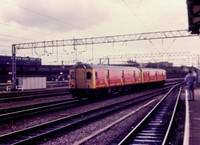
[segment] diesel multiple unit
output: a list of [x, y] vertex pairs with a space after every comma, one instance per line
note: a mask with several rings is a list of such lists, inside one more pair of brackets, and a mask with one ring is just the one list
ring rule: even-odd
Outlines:
[[86, 97], [88, 98], [96, 96], [98, 94], [105, 94], [105, 95], [114, 93], [115, 92], [127, 92], [142, 87], [162, 86], [165, 82], [166, 78], [166, 71], [163, 69], [144, 68], [128, 67], [120, 66], [98, 65], [94, 65], [78, 63], [70, 68], [69, 73], [69, 86], [72, 94], [77, 97], [81, 99], [81, 98]]

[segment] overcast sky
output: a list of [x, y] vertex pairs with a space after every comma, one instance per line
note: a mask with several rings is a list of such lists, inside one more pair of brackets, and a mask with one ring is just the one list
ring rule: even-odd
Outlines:
[[[58, 40], [101, 36], [125, 34], [130, 34], [146, 32], [151, 32], [186, 29], [188, 28], [188, 24], [186, 0], [13, 0], [0, 0], [0, 55], [11, 55], [11, 45], [14, 44], [28, 42], [50, 40]], [[84, 46], [78, 46], [78, 59], [84, 59], [82, 58], [92, 59], [109, 55], [156, 53], [183, 52], [199, 53], [199, 37], [192, 37], [188, 38], [183, 38], [159, 40], [130, 42], [125, 43]], [[20, 50], [17, 55], [25, 56], [42, 57], [43, 60], [47, 62], [52, 60], [57, 61], [63, 60], [65, 61], [74, 60], [75, 55], [73, 52], [73, 47], [65, 47], [61, 48], [58, 48], [59, 58], [57, 55], [57, 48], [47, 48], [48, 53], [44, 54], [44, 49], [26, 51]]]

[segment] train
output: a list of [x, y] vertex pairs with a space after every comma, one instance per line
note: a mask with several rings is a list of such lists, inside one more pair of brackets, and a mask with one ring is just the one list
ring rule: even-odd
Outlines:
[[71, 94], [79, 99], [86, 98], [92, 98], [97, 96], [101, 94], [102, 95], [108, 95], [121, 92], [133, 92], [139, 88], [147, 88], [154, 87], [163, 86], [166, 80], [166, 70], [162, 69], [152, 68], [142, 68], [123, 66], [100, 65], [91, 64], [87, 64], [81, 63], [79, 62], [71, 67], [69, 70], [69, 87]]

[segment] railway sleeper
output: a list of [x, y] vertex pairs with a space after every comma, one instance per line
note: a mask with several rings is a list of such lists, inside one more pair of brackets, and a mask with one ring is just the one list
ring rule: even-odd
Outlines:
[[134, 139], [132, 143], [133, 144], [137, 144], [148, 143], [146, 144], [151, 143], [161, 143], [162, 141], [162, 140], [148, 139]]
[[158, 140], [162, 140], [162, 137], [158, 136], [146, 136], [142, 135], [138, 135], [137, 134], [136, 139], [149, 139]]
[[163, 136], [165, 134], [161, 134], [156, 132], [150, 132], [152, 133], [148, 132], [147, 133], [145, 132], [141, 132], [137, 135], [150, 136]]

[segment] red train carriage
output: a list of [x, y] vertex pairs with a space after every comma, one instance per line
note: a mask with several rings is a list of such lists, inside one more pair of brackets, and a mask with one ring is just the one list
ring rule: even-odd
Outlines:
[[142, 75], [142, 80], [143, 78], [142, 82], [145, 83], [146, 86], [148, 87], [161, 86], [165, 83], [166, 77], [166, 71], [162, 69], [145, 68], [144, 68], [141, 69]]
[[73, 95], [79, 97], [77, 98], [88, 97], [93, 97], [97, 95], [98, 94], [111, 94], [115, 92], [126, 91], [124, 92], [128, 91], [133, 90], [140, 85], [148, 84], [148, 85], [157, 83], [164, 84], [164, 82], [166, 78], [166, 74], [164, 70], [158, 69], [141, 69], [134, 67], [128, 67], [100, 65], [92, 65], [79, 63], [75, 65], [71, 68], [69, 72], [70, 76], [69, 81], [69, 86], [71, 91]]

